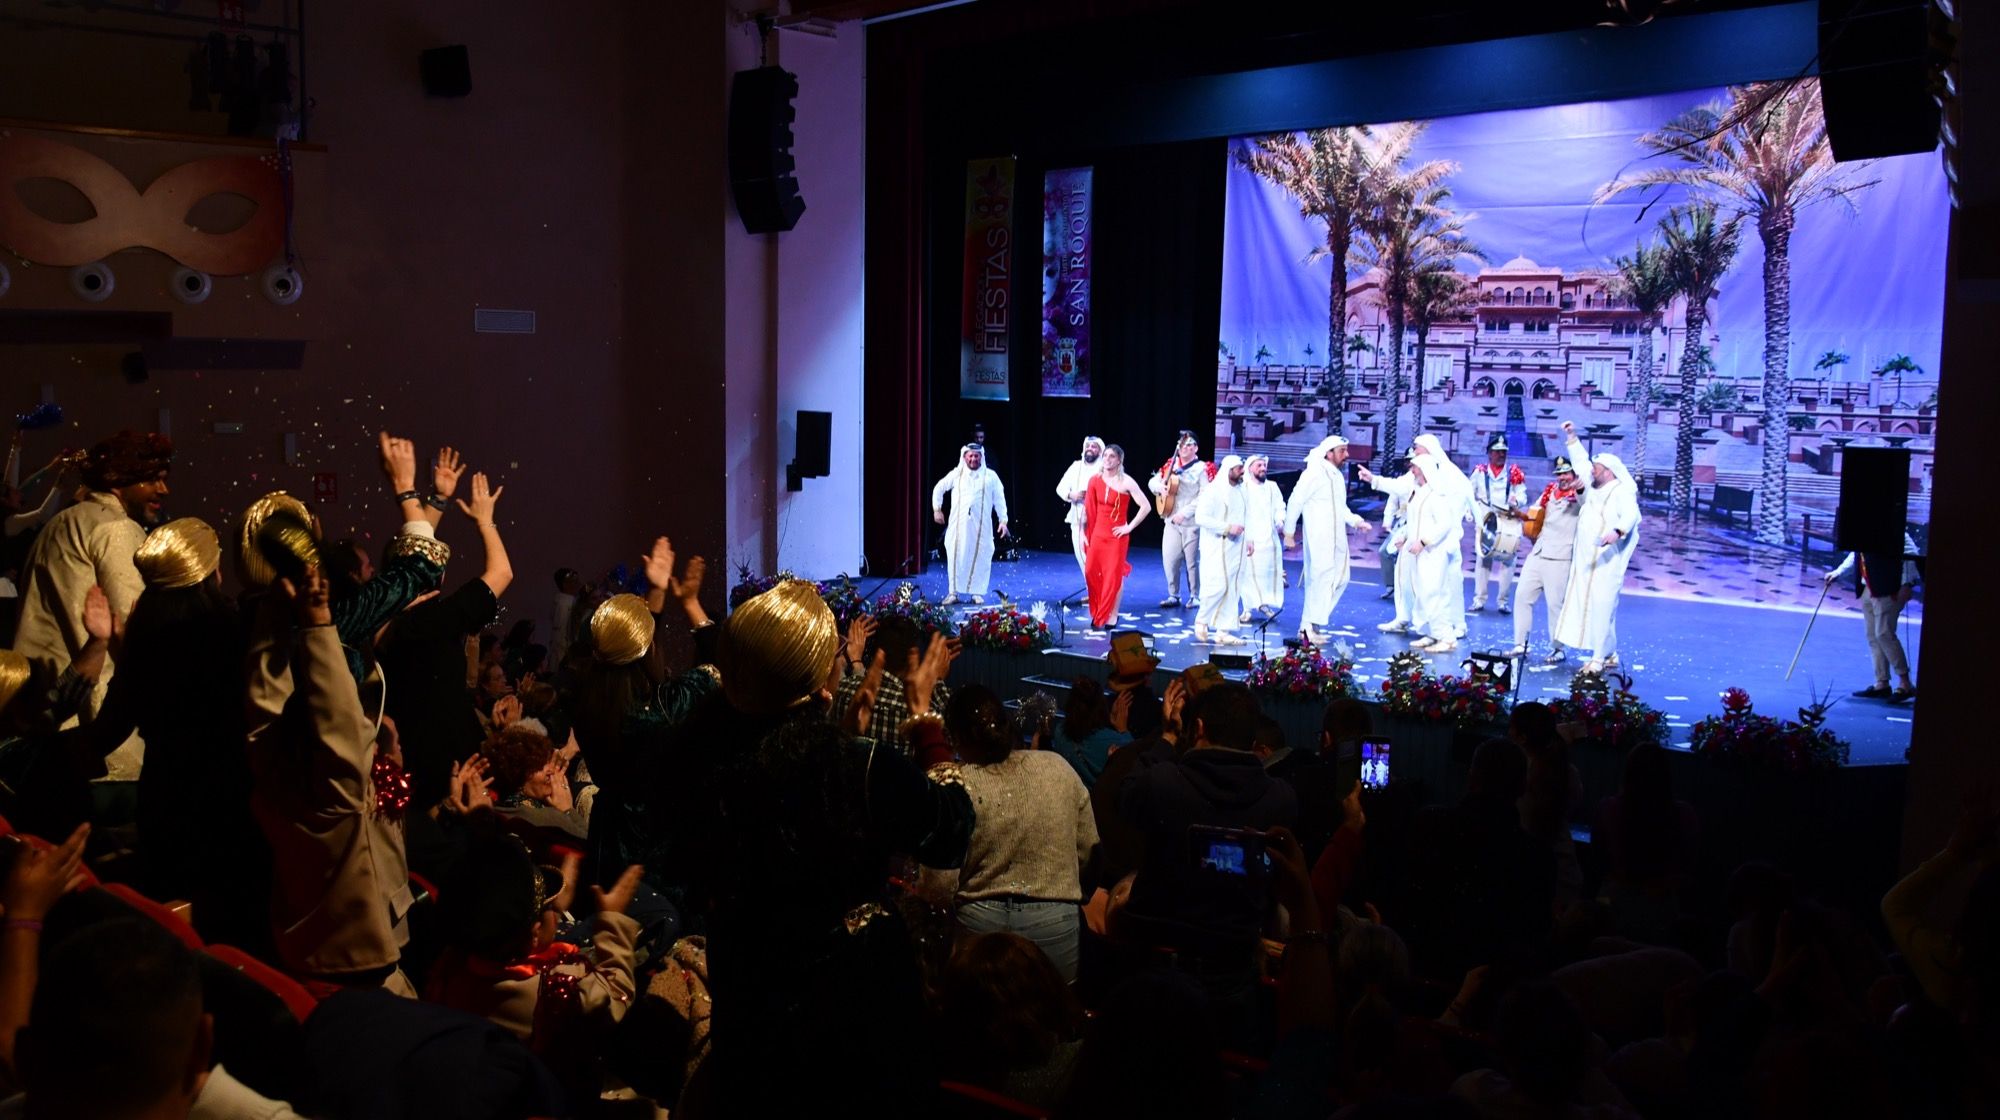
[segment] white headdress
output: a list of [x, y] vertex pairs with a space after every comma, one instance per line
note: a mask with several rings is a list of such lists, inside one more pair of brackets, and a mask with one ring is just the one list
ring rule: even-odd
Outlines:
[[1616, 477], [1615, 485], [1636, 488], [1636, 483], [1619, 457], [1614, 454], [1607, 452], [1593, 455], [1591, 461], [1595, 464], [1604, 466], [1612, 471]]
[[1472, 488], [1469, 480], [1444, 451], [1440, 442], [1435, 435], [1427, 433], [1416, 438], [1415, 448], [1431, 461], [1423, 466], [1427, 483], [1438, 490], [1452, 492], [1470, 498]]
[[1217, 466], [1217, 473], [1226, 479], [1233, 469], [1245, 465], [1245, 460], [1238, 455], [1232, 454], [1225, 457]]
[[1329, 435], [1313, 448], [1304, 459], [1309, 464], [1322, 461], [1327, 453], [1335, 448], [1349, 445], [1349, 440], [1337, 435]]

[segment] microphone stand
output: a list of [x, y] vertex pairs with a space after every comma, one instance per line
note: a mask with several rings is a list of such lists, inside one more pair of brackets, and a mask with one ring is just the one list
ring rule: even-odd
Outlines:
[[1066, 639], [1067, 615], [1069, 608], [1073, 605], [1082, 597], [1088, 594], [1088, 585], [1059, 600], [1058, 606], [1059, 618], [1058, 636], [1053, 648], [1068, 648], [1068, 643]]
[[863, 598], [864, 604], [871, 604], [875, 601], [877, 593], [889, 583], [906, 577], [909, 569], [914, 564], [915, 556], [909, 556], [903, 561], [894, 574], [881, 580]]

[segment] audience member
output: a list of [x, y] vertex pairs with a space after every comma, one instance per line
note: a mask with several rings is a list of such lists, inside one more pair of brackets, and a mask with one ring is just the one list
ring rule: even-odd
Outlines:
[[[862, 733], [883, 746], [909, 754], [912, 747], [901, 731], [911, 712], [917, 710], [908, 697], [906, 681], [920, 663], [926, 634], [913, 619], [894, 614], [880, 619], [858, 616], [850, 625], [840, 652], [844, 669], [833, 694], [830, 718], [843, 723], [854, 703], [867, 668], [879, 654], [888, 670], [883, 676], [869, 721]], [[951, 690], [941, 681], [934, 685], [924, 709], [937, 714], [948, 705]]]
[[1016, 749], [1002, 704], [990, 690], [973, 684], [955, 692], [945, 713], [945, 730], [963, 765], [959, 769], [976, 818], [962, 867], [941, 876], [953, 902], [958, 926], [969, 934], [1009, 931], [1027, 938], [1047, 955], [1065, 983], [1077, 979], [1080, 905], [1085, 896], [1082, 871], [1090, 861], [1098, 840], [1088, 792], [1065, 760], [1049, 752]]
[[1554, 711], [1546, 705], [1532, 701], [1517, 704], [1510, 716], [1508, 738], [1526, 754], [1528, 766], [1525, 790], [1518, 805], [1522, 830], [1549, 846], [1556, 863], [1556, 905], [1564, 909], [1580, 897], [1584, 878], [1570, 826], [1583, 804], [1584, 790], [1581, 774], [1569, 760], [1569, 742], [1558, 726]]
[[1620, 792], [1599, 803], [1593, 839], [1605, 854], [1608, 866], [1598, 899], [1608, 907], [1615, 932], [1633, 939], [1656, 944], [1671, 943], [1681, 935], [1680, 885], [1695, 870], [1700, 821], [1692, 805], [1674, 799], [1668, 756], [1663, 748], [1648, 743], [1628, 751]]
[[1082, 1012], [1064, 979], [1036, 944], [1015, 933], [986, 931], [959, 942], [937, 986], [939, 1025], [948, 1041], [941, 1068], [948, 1077], [985, 1087], [1038, 1108], [1052, 1108], [1066, 1091], [1081, 1049]]
[[1111, 751], [1129, 738], [1119, 726], [1129, 717], [1132, 691], [1119, 692], [1116, 702], [1107, 696], [1102, 685], [1092, 677], [1078, 676], [1072, 686], [1064, 703], [1064, 714], [1050, 749], [1070, 763], [1086, 786], [1094, 783], [1105, 768]]

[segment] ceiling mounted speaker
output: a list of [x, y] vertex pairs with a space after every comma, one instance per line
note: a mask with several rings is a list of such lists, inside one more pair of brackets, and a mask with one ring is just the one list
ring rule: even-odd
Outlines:
[[101, 302], [109, 297], [115, 289], [115, 275], [105, 262], [98, 261], [77, 266], [70, 271], [70, 283], [73, 290], [79, 297], [90, 302]]
[[173, 295], [183, 303], [191, 305], [204, 302], [212, 292], [212, 279], [206, 272], [184, 267], [175, 271], [170, 281]]
[[265, 295], [274, 303], [282, 306], [294, 303], [300, 298], [303, 288], [303, 277], [293, 268], [283, 265], [275, 265], [265, 271], [262, 277], [262, 285]]

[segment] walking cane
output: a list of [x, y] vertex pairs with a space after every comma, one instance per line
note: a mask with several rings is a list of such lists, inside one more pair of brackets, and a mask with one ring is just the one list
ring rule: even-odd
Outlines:
[[1807, 626], [1792, 660], [1785, 677], [1788, 682], [1791, 678], [1817, 616], [1832, 585], [1832, 580], [1824, 580], [1822, 594], [1812, 613]]

